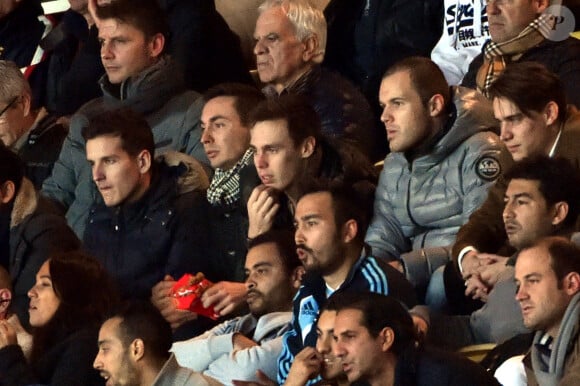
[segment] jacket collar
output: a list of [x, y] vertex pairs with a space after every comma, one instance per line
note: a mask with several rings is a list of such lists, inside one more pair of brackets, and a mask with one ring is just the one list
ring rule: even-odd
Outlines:
[[23, 178], [23, 181], [14, 201], [14, 205], [12, 210], [10, 228], [13, 228], [21, 224], [25, 218], [32, 214], [36, 209], [38, 205], [38, 201], [37, 194], [31, 182], [27, 178]]

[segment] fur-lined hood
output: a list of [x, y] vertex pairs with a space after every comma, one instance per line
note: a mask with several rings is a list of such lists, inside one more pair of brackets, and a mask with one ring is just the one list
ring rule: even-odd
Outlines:
[[11, 215], [11, 220], [10, 227], [11, 229], [19, 225], [38, 208], [38, 195], [31, 181], [26, 178], [23, 178], [21, 186], [16, 195]]
[[205, 191], [209, 186], [209, 178], [201, 163], [193, 157], [184, 153], [173, 151], [168, 151], [155, 158], [171, 167], [182, 165], [185, 167], [184, 172], [178, 177], [178, 186], [180, 195], [191, 191]]

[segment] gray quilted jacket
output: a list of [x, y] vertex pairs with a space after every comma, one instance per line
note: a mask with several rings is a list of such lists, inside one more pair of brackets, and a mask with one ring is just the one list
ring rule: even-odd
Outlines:
[[511, 159], [507, 150], [493, 131], [497, 131], [498, 124], [494, 117], [490, 102], [473, 90], [462, 88], [452, 88], [455, 109], [443, 133], [427, 154], [416, 158], [410, 163], [404, 153], [391, 153], [386, 157], [375, 196], [374, 215], [366, 235], [366, 241], [371, 247], [374, 256], [390, 260], [399, 259], [402, 253], [412, 251], [419, 251], [423, 248], [447, 246], [452, 244], [459, 227], [466, 222], [469, 216], [486, 198], [488, 189]]

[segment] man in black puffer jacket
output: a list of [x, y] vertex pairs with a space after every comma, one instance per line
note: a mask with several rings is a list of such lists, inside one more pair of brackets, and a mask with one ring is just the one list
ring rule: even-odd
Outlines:
[[128, 109], [117, 109], [95, 117], [83, 131], [86, 142], [86, 154], [92, 169], [92, 177], [103, 199], [94, 202], [90, 210], [84, 240], [84, 247], [99, 259], [117, 282], [124, 298], [149, 299], [152, 287], [166, 275], [178, 277], [186, 273], [202, 271], [206, 252], [204, 224], [200, 219], [204, 191], [209, 182], [201, 165], [192, 158], [173, 167], [154, 160], [154, 143], [151, 130], [144, 118]]

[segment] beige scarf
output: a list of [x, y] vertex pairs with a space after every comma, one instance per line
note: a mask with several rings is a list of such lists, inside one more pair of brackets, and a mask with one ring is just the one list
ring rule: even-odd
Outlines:
[[496, 43], [490, 40], [483, 46], [484, 62], [478, 71], [476, 78], [477, 89], [488, 98], [487, 91], [489, 87], [497, 77], [504, 69], [507, 63], [513, 62], [519, 60], [524, 53], [531, 48], [543, 42], [549, 36], [553, 26], [554, 18], [548, 14], [542, 14], [528, 25], [519, 35], [512, 39], [501, 43]]

